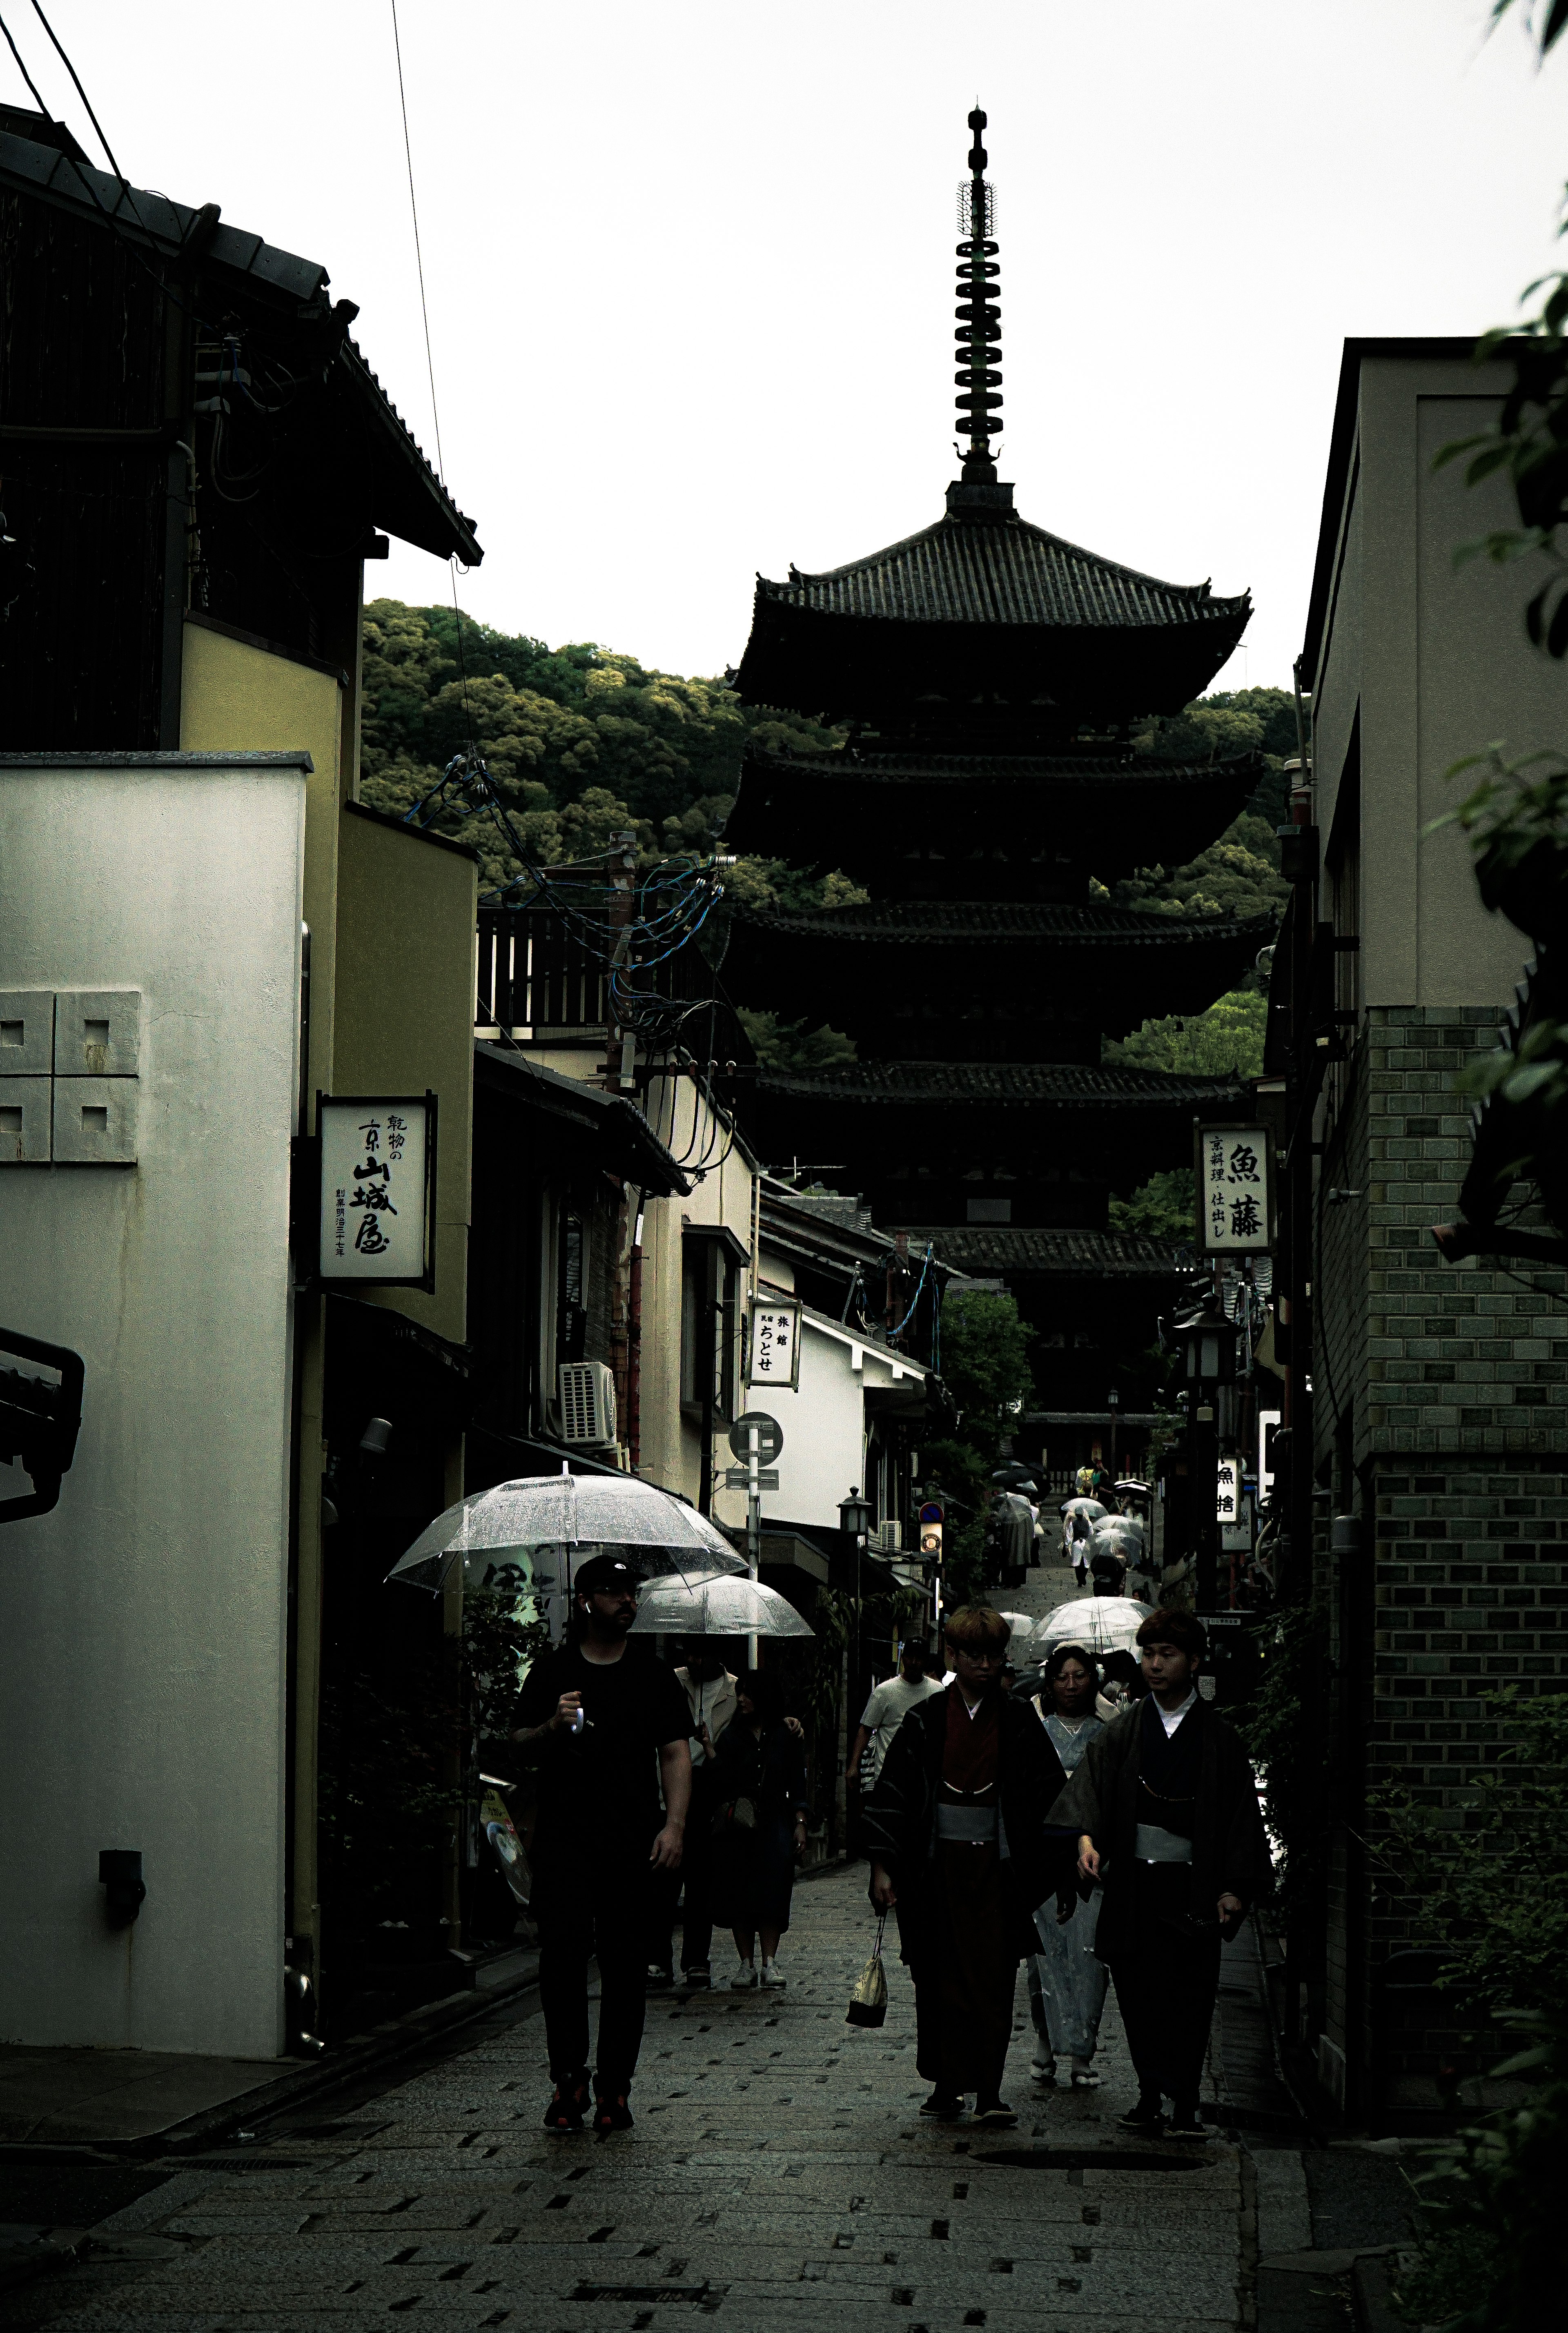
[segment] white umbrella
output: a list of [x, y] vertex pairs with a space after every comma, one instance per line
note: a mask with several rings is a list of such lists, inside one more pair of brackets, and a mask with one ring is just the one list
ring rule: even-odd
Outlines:
[[671, 1578], [652, 1580], [640, 1591], [639, 1610], [630, 1632], [675, 1636], [811, 1637], [815, 1632], [783, 1595], [745, 1577], [716, 1577], [685, 1581]]
[[1138, 1627], [1155, 1608], [1126, 1597], [1092, 1597], [1074, 1599], [1055, 1608], [1037, 1624], [1031, 1640], [1031, 1650], [1044, 1656], [1055, 1644], [1068, 1641], [1078, 1642], [1098, 1656], [1113, 1651], [1135, 1650]]
[[460, 1564], [464, 1577], [472, 1586], [543, 1584], [538, 1563], [530, 1563], [528, 1583], [519, 1578], [524, 1561], [544, 1551], [563, 1551], [567, 1569], [574, 1553], [602, 1549], [620, 1554], [647, 1574], [671, 1573], [691, 1578], [746, 1570], [745, 1561], [707, 1518], [656, 1486], [627, 1474], [577, 1475], [521, 1477], [469, 1496], [435, 1519], [393, 1567], [388, 1577], [437, 1591], [451, 1582]]
[[1035, 1625], [1035, 1616], [1010, 1611], [1001, 1611], [998, 1616], [1007, 1622], [1010, 1629], [1015, 1636], [1021, 1634], [1027, 1635]]

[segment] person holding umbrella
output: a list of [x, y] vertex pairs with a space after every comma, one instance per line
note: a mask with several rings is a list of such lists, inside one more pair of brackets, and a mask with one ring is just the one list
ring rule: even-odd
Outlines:
[[918, 2069], [934, 2087], [920, 2112], [948, 2121], [963, 2114], [965, 2094], [974, 2093], [976, 2121], [1005, 2127], [1017, 2118], [1001, 2095], [1018, 1961], [1040, 1949], [1033, 1915], [1068, 1877], [1072, 1841], [1051, 1833], [1046, 1814], [1066, 1781], [1061, 1761], [1029, 1701], [999, 1689], [1011, 1629], [1000, 1612], [981, 1606], [962, 1608], [948, 1617], [944, 1636], [955, 1682], [905, 1715], [863, 1814], [865, 1846], [872, 1862], [871, 1896], [877, 1910], [897, 1910], [902, 1956], [910, 1967], [916, 1992]]
[[583, 2129], [589, 2105], [587, 1968], [593, 1956], [601, 1981], [592, 2126], [600, 2138], [632, 2126], [628, 2098], [643, 2033], [651, 1882], [679, 1867], [691, 1788], [690, 1709], [669, 1668], [627, 1640], [638, 1610], [639, 1571], [621, 1558], [601, 1552], [583, 1562], [575, 1575], [572, 1633], [558, 1649], [537, 1661], [524, 1681], [510, 1740], [539, 1768], [539, 1811], [534, 1844], [534, 1891], [530, 1908], [541, 1932], [540, 1989], [554, 2093], [544, 2117], [545, 2129], [562, 2136]]
[[[1101, 1897], [1098, 1884], [1091, 1884], [1087, 1896], [1071, 1895], [1064, 1907], [1044, 1904], [1034, 1914], [1039, 1944], [1028, 1965], [1031, 2011], [1036, 2034], [1033, 2078], [1041, 2088], [1057, 2081], [1061, 2059], [1067, 2059], [1072, 2088], [1096, 2088], [1100, 2079], [1092, 2067], [1108, 1983], [1108, 1972], [1093, 1953]], [[1041, 1692], [1034, 1703], [1065, 1773], [1071, 1777], [1105, 1723], [1096, 1712], [1098, 1679], [1095, 1661], [1082, 1644], [1059, 1643], [1044, 1661]]]

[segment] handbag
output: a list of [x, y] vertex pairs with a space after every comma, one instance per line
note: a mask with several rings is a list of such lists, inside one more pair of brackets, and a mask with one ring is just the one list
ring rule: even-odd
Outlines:
[[757, 1819], [755, 1803], [749, 1797], [741, 1796], [725, 1802], [719, 1807], [713, 1819], [712, 1834], [715, 1839], [722, 1839], [736, 1832], [749, 1833], [755, 1831]]
[[880, 1916], [872, 1953], [853, 1989], [846, 2016], [846, 2022], [865, 2027], [881, 2027], [885, 2021], [888, 1999], [888, 1986], [882, 1959], [882, 1944], [886, 1913]]

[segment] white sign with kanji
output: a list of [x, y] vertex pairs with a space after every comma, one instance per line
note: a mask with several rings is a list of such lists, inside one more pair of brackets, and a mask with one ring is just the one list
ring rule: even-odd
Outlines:
[[1196, 1200], [1197, 1225], [1200, 1244], [1207, 1253], [1266, 1253], [1271, 1243], [1270, 1169], [1271, 1149], [1267, 1128], [1261, 1126], [1202, 1127], [1198, 1132]]
[[321, 1278], [325, 1282], [423, 1284], [428, 1263], [428, 1214], [433, 1099], [352, 1099], [322, 1096], [318, 1108], [322, 1160], [321, 1219]]
[[1217, 1463], [1217, 1521], [1222, 1525], [1235, 1525], [1238, 1519], [1240, 1494], [1240, 1469], [1238, 1461], [1233, 1457], [1221, 1457]]
[[797, 1302], [771, 1299], [755, 1303], [751, 1312], [749, 1385], [761, 1385], [798, 1389], [801, 1309]]

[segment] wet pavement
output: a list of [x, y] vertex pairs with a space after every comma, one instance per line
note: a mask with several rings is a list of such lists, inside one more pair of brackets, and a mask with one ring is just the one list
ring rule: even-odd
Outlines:
[[[636, 2129], [609, 2141], [549, 2138], [538, 2127], [549, 2088], [537, 2009], [497, 2014], [461, 2050], [375, 2097], [334, 2103], [196, 2165], [94, 2228], [82, 2264], [8, 2297], [5, 2322], [69, 2333], [287, 2333], [320, 2323], [360, 2333], [430, 2319], [454, 2333], [502, 2325], [552, 2333], [671, 2333], [711, 2319], [755, 2333], [813, 2333], [825, 2320], [878, 2333], [955, 2333], [973, 2328], [1117, 2333], [1150, 2313], [1191, 2328], [1255, 2323], [1260, 2161], [1236, 2136], [1222, 2031], [1209, 2084], [1217, 2135], [1206, 2148], [1121, 2139], [1113, 2124], [1134, 2091], [1113, 2001], [1108, 2004], [1098, 2092], [1038, 2091], [1031, 2086], [1027, 1993], [1020, 1977], [1008, 2093], [1021, 2117], [1014, 2132], [921, 2123], [909, 1981], [895, 1962], [884, 2029], [848, 2027], [843, 2010], [872, 1940], [863, 1866], [803, 1884], [781, 1957], [787, 1991], [730, 1992], [717, 1957], [717, 1990], [653, 1998], [634, 2098]], [[1263, 2199], [1266, 2229], [1310, 2243], [1300, 2152], [1284, 2155]]]

